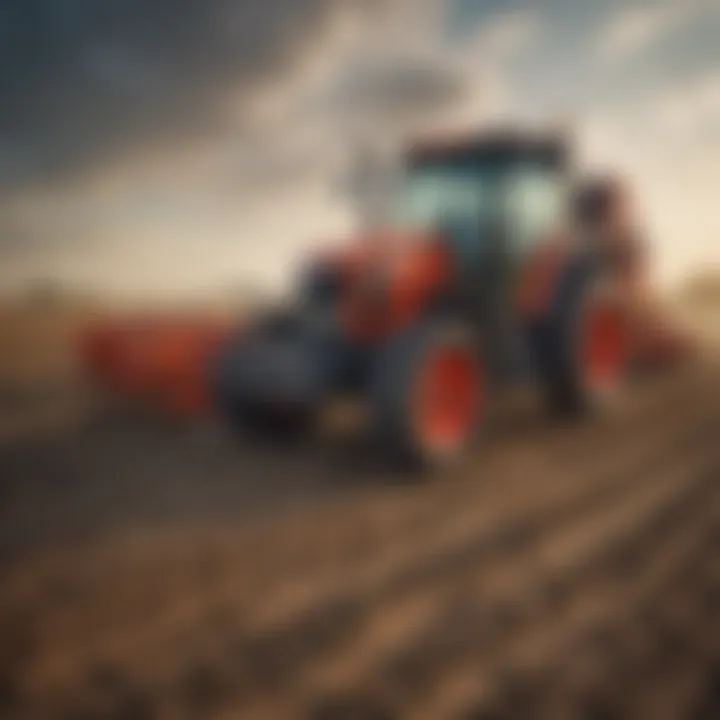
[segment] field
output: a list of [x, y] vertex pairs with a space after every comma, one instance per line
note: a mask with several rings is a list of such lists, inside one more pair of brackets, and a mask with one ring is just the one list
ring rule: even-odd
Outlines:
[[711, 353], [692, 367], [636, 385], [617, 419], [570, 426], [551, 421], [536, 402], [501, 412], [484, 444], [465, 464], [442, 477], [412, 482], [379, 468], [361, 436], [328, 436], [284, 451], [235, 442], [213, 427], [183, 424], [128, 410], [97, 412], [75, 380], [32, 412], [7, 411], [7, 436], [0, 452], [0, 717], [24, 719], [263, 718], [322, 720], [520, 718], [627, 718], [711, 720], [720, 716], [720, 374], [717, 358]]

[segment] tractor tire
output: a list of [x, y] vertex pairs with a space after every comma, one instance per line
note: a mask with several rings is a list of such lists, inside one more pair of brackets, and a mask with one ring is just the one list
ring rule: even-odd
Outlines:
[[315, 404], [302, 402], [280, 405], [247, 395], [244, 384], [238, 380], [246, 358], [247, 334], [241, 333], [226, 340], [211, 357], [206, 373], [211, 407], [220, 420], [227, 424], [232, 432], [239, 437], [261, 441], [296, 440], [306, 437], [314, 427], [318, 408]]
[[572, 416], [605, 414], [617, 408], [630, 368], [628, 325], [622, 297], [617, 287], [593, 266], [579, 264], [569, 268], [561, 279], [551, 311], [535, 330], [535, 348], [547, 400], [552, 412]]
[[387, 457], [396, 468], [414, 471], [439, 469], [460, 458], [478, 434], [479, 428], [484, 424], [487, 383], [484, 367], [472, 331], [461, 323], [437, 319], [419, 324], [392, 339], [378, 354], [371, 384], [370, 410], [374, 434]]

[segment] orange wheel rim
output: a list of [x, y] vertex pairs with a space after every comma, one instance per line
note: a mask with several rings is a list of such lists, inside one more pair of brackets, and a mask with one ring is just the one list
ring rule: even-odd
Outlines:
[[581, 362], [586, 382], [590, 388], [601, 389], [613, 387], [620, 378], [625, 358], [626, 345], [624, 324], [620, 310], [609, 305], [596, 305], [589, 308], [586, 314], [581, 352]]
[[419, 378], [414, 407], [417, 430], [423, 443], [434, 449], [449, 450], [459, 445], [467, 436], [474, 422], [480, 403], [480, 377], [472, 356], [466, 351], [459, 349], [450, 349], [433, 354], [422, 369]]

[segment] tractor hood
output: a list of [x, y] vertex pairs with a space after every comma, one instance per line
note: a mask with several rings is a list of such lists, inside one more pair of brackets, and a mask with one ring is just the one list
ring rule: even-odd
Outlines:
[[344, 327], [353, 338], [369, 341], [378, 340], [409, 325], [423, 310], [430, 300], [449, 284], [451, 277], [451, 261], [447, 246], [440, 235], [385, 230], [373, 232], [354, 239], [343, 248], [323, 257], [326, 268], [332, 266], [339, 283], [337, 296]]
[[430, 259], [445, 266], [449, 259], [444, 238], [438, 233], [425, 233], [409, 230], [399, 230], [379, 229], [350, 237], [341, 244], [316, 255], [312, 263], [313, 267], [331, 268], [343, 274], [346, 278], [377, 273], [388, 275], [405, 274], [417, 268], [418, 264], [426, 264]]

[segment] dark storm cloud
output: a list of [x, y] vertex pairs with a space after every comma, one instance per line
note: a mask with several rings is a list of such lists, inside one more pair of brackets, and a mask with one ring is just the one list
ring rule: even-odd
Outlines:
[[350, 114], [365, 114], [381, 123], [388, 120], [402, 122], [421, 114], [426, 114], [446, 108], [461, 98], [466, 90], [466, 81], [458, 74], [435, 58], [398, 58], [377, 59], [353, 68], [342, 80], [333, 95], [339, 108]]
[[337, 3], [319, 0], [0, 0], [0, 185], [20, 185], [75, 170], [115, 152], [141, 144], [209, 130], [219, 121], [218, 104], [229, 88], [239, 91], [290, 66], [296, 53], [319, 36], [329, 12]]

